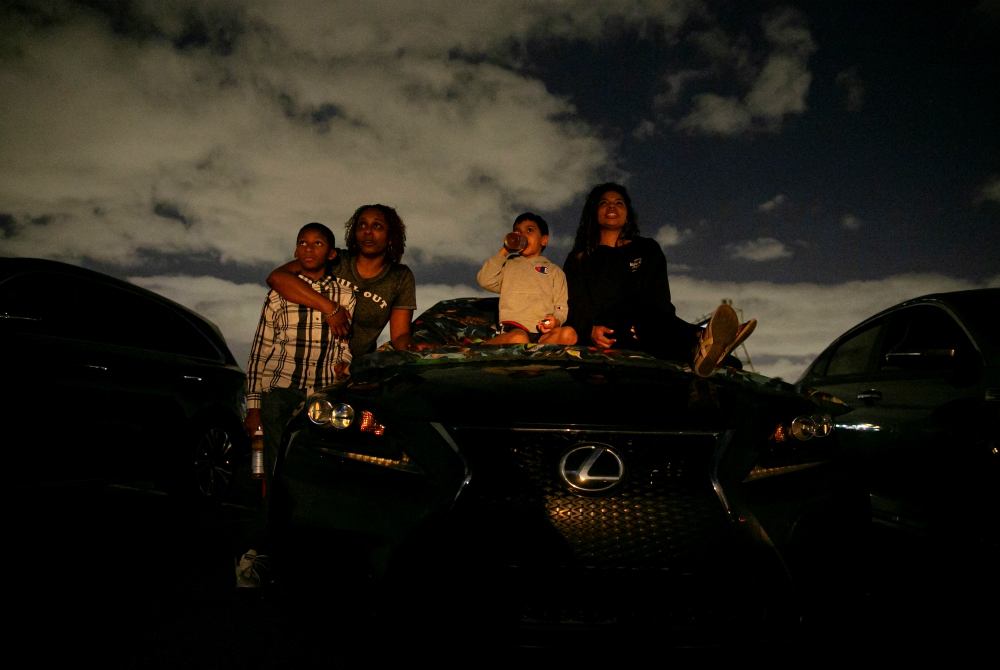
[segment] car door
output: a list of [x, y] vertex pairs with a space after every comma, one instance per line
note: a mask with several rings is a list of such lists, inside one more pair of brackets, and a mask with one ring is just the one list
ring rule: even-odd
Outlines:
[[0, 286], [0, 305], [5, 377], [3, 410], [9, 443], [8, 462], [19, 485], [95, 478], [103, 471], [105, 454], [102, 448], [107, 439], [99, 420], [101, 408], [114, 402], [105, 387], [108, 369], [106, 357], [100, 346], [89, 339], [81, 308], [83, 287], [77, 277], [51, 272], [29, 272], [10, 278]]
[[892, 438], [886, 445], [885, 457], [872, 478], [873, 508], [891, 519], [918, 525], [952, 523], [974, 509], [977, 450], [978, 434], [984, 429], [982, 408], [986, 393], [982, 385], [983, 359], [975, 343], [951, 311], [941, 304], [924, 304], [904, 307], [891, 313], [869, 381], [869, 392], [878, 398], [872, 402], [871, 413]]
[[879, 392], [871, 386], [870, 378], [875, 365], [875, 356], [881, 343], [885, 319], [881, 318], [863, 324], [838, 340], [817, 362], [801, 382], [804, 386], [817, 389], [833, 395], [852, 406], [852, 411], [837, 418], [837, 427], [840, 432], [840, 442], [845, 449], [868, 465], [878, 461], [887, 440], [886, 427], [882, 425], [880, 412], [876, 408], [879, 398]]
[[26, 484], [93, 479], [110, 480], [141, 476], [155, 470], [155, 459], [164, 457], [160, 445], [181, 429], [184, 417], [209, 401], [204, 396], [209, 386], [202, 381], [219, 362], [220, 353], [173, 309], [141, 293], [90, 278], [50, 272], [33, 272], [15, 276], [0, 285], [0, 308], [3, 312], [3, 344], [7, 357], [9, 403], [4, 403], [18, 448], [11, 461]]

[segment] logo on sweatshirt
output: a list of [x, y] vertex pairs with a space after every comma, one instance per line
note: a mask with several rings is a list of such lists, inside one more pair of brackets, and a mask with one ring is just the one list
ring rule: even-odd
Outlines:
[[537, 266], [533, 269], [539, 273], [544, 275], [548, 274], [547, 270], [549, 269], [545, 266]]
[[641, 265], [642, 261], [641, 257], [634, 260], [630, 263], [630, 267], [633, 272], [637, 271]]

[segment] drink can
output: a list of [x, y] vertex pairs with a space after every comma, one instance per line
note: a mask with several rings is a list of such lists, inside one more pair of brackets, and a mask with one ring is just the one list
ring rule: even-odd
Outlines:
[[252, 478], [257, 479], [261, 479], [265, 477], [264, 453], [263, 432], [259, 427], [252, 438], [251, 449], [251, 470]]

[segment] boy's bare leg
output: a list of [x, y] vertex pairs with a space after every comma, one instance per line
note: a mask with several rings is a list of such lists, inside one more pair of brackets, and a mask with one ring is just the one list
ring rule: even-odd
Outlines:
[[544, 344], [555, 344], [567, 346], [573, 345], [577, 343], [578, 339], [576, 331], [571, 327], [558, 327], [553, 329], [539, 338], [539, 343]]
[[515, 328], [510, 331], [493, 338], [484, 341], [483, 344], [513, 344], [528, 343], [529, 341], [528, 334], [523, 329]]

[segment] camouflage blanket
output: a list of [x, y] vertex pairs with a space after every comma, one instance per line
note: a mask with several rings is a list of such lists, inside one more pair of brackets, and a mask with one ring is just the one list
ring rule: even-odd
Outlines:
[[[356, 377], [367, 371], [401, 366], [442, 364], [465, 362], [522, 362], [565, 361], [580, 364], [619, 365], [664, 369], [676, 372], [691, 373], [690, 365], [678, 362], [658, 359], [646, 353], [626, 350], [607, 350], [594, 347], [533, 344], [503, 345], [485, 345], [481, 343], [495, 336], [498, 331], [498, 298], [460, 298], [440, 302], [417, 317], [413, 324], [412, 338], [422, 349], [418, 351], [395, 351], [388, 342], [372, 354], [358, 358], [350, 367], [351, 376]], [[733, 369], [724, 368], [715, 371], [712, 376], [726, 378], [736, 382], [780, 393], [794, 392], [792, 385], [757, 374]]]

